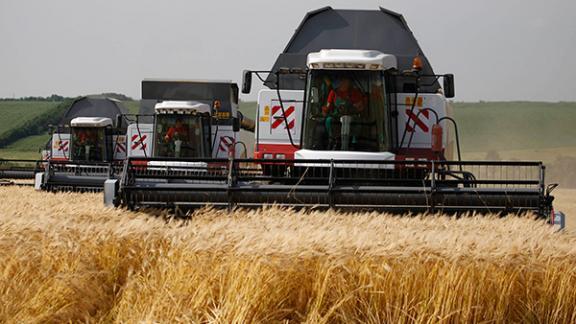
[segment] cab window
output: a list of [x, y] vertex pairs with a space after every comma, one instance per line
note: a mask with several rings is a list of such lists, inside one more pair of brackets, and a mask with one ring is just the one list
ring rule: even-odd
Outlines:
[[156, 116], [155, 139], [155, 156], [159, 157], [192, 158], [202, 158], [210, 156], [210, 148], [209, 143], [210, 133], [206, 131], [210, 118], [209, 116], [193, 115], [164, 114]]

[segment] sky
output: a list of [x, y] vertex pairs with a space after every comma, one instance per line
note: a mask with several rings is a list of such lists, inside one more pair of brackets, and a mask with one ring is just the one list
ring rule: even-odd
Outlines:
[[[77, 0], [0, 0], [0, 97], [44, 96], [55, 94], [70, 96], [116, 91], [140, 99], [140, 81], [145, 78], [210, 79], [240, 81], [243, 69], [269, 70], [307, 12], [328, 5], [336, 9], [370, 9], [377, 10], [379, 6], [402, 13], [437, 74], [455, 73], [456, 101], [501, 100], [576, 101], [576, 0], [523, 1], [519, 0], [491, 0], [473, 1], [453, 0], [321, 1], [317, 0], [297, 1], [246, 0], [242, 1], [112, 0], [87, 1]], [[244, 100], [255, 100], [256, 86], [251, 95], [240, 97]]]

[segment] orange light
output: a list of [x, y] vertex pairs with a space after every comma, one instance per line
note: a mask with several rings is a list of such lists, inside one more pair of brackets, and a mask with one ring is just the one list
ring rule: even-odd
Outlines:
[[412, 63], [412, 69], [418, 71], [422, 70], [423, 66], [423, 64], [422, 60], [419, 56], [415, 56]]

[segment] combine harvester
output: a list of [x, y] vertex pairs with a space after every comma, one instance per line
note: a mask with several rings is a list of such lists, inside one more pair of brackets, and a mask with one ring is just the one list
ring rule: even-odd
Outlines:
[[[246, 145], [240, 139], [240, 128], [254, 133], [254, 121], [243, 116], [238, 110], [238, 98], [239, 90], [237, 85], [228, 81], [196, 81], [144, 80], [142, 84], [142, 98], [145, 106], [154, 109], [146, 114], [124, 117], [135, 118], [129, 127], [127, 136], [130, 140], [127, 160], [120, 180], [112, 178], [105, 183], [105, 201], [117, 204], [124, 201], [131, 208], [135, 207], [127, 197], [131, 197], [131, 188], [146, 188], [142, 190], [152, 192], [177, 185], [181, 176], [205, 182], [211, 181], [206, 179], [210, 177], [225, 174], [228, 166], [228, 157], [235, 158], [247, 157]], [[122, 197], [117, 196], [119, 183], [123, 183]], [[135, 170], [138, 174], [138, 180], [133, 177]]]
[[[452, 119], [447, 98], [454, 97], [454, 77], [450, 74], [436, 75], [402, 16], [384, 9], [376, 11], [335, 10], [328, 7], [309, 13], [299, 27], [271, 71], [245, 71], [242, 88], [243, 93], [250, 93], [252, 76], [256, 74], [270, 89], [259, 92], [256, 128], [255, 159], [202, 159], [186, 158], [162, 159], [182, 167], [164, 166], [144, 167], [159, 159], [128, 158], [123, 175], [108, 194], [107, 203], [132, 207], [193, 208], [206, 205], [233, 207], [257, 207], [268, 204], [295, 207], [331, 208], [359, 210], [382, 210], [401, 213], [442, 212], [519, 213], [532, 212], [542, 217], [554, 217], [551, 192], [556, 185], [545, 185], [545, 167], [539, 162], [462, 161], [456, 122]], [[455, 149], [457, 160], [450, 160]], [[204, 163], [199, 173], [198, 163]]]
[[60, 123], [53, 132], [47, 149], [43, 153], [43, 170], [35, 174], [35, 186], [36, 190], [57, 191], [101, 191], [105, 180], [119, 174], [122, 169], [123, 162], [126, 157], [126, 126], [121, 124], [116, 117], [127, 112], [117, 99], [94, 97], [83, 97], [76, 100], [65, 113]]

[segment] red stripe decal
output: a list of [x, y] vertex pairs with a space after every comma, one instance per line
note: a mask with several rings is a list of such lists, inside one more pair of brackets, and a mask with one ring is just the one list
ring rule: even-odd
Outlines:
[[[408, 109], [405, 111], [409, 118], [409, 120], [407, 128], [409, 132], [413, 132], [415, 128], [410, 125], [410, 121], [413, 121], [415, 126], [419, 127], [423, 132], [429, 132], [429, 128], [424, 121], [421, 120], [418, 115]], [[423, 115], [427, 118], [429, 118], [429, 113], [426, 109], [421, 115]]]
[[145, 150], [147, 146], [147, 144], [143, 142], [147, 139], [147, 135], [142, 135], [137, 141], [138, 135], [133, 135], [132, 138], [133, 143], [131, 147], [133, 151], [134, 150], [137, 149], [139, 145], [141, 150]]
[[[289, 117], [294, 113], [295, 109], [294, 105], [287, 108], [285, 111], [285, 116], [282, 116], [276, 117], [274, 121], [271, 126], [272, 129], [275, 129], [284, 123], [284, 117], [288, 118]], [[292, 129], [294, 126], [294, 119], [292, 119], [289, 123], [289, 129]], [[273, 110], [273, 115], [274, 113], [274, 108]]]

